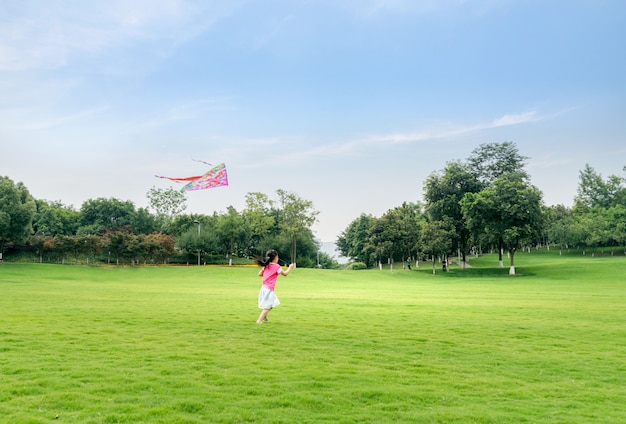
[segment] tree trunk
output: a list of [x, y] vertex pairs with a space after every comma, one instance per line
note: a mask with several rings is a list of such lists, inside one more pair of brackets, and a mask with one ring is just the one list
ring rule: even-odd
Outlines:
[[514, 257], [515, 251], [513, 250], [511, 251], [510, 252], [510, 264], [509, 275], [515, 275]]

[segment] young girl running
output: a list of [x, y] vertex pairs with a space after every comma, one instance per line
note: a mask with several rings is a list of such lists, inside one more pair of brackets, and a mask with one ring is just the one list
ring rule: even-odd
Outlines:
[[270, 310], [274, 307], [279, 305], [280, 303], [274, 291], [279, 273], [286, 277], [292, 269], [294, 265], [290, 264], [286, 270], [283, 270], [278, 263], [279, 258], [276, 250], [271, 249], [266, 252], [265, 258], [255, 258], [255, 261], [258, 265], [263, 267], [258, 274], [262, 279], [262, 286], [258, 298], [258, 306], [262, 311], [256, 323], [261, 324], [268, 321], [267, 316]]

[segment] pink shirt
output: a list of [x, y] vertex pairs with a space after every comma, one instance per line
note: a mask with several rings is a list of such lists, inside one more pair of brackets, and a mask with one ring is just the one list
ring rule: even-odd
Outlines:
[[263, 268], [262, 279], [263, 286], [265, 286], [273, 291], [275, 287], [278, 275], [283, 273], [282, 267], [276, 263], [271, 263]]

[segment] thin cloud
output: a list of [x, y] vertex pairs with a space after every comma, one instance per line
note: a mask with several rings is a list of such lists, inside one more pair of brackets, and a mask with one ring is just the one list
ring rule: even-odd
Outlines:
[[505, 126], [523, 124], [539, 120], [535, 111], [532, 111], [519, 114], [508, 114], [501, 117], [493, 121], [490, 126], [487, 126], [487, 128], [495, 128]]
[[32, 119], [27, 122], [12, 125], [10, 123], [3, 124], [14, 130], [21, 131], [35, 131], [48, 129], [57, 127], [77, 122], [84, 119], [92, 116], [101, 114], [109, 110], [108, 106], [103, 106], [78, 112], [73, 114], [53, 116], [43, 119]]
[[536, 110], [518, 114], [507, 114], [490, 122], [451, 128], [425, 130], [417, 132], [403, 133], [397, 133], [384, 135], [374, 136], [369, 139], [370, 141], [392, 143], [407, 143], [424, 141], [454, 137], [473, 132], [508, 126], [530, 123], [542, 119], [538, 116]]
[[277, 36], [284, 26], [290, 21], [294, 19], [293, 15], [286, 16], [275, 24], [273, 26], [269, 33], [263, 36], [259, 37], [257, 42], [255, 44], [254, 49], [257, 50], [261, 49]]
[[0, 17], [0, 71], [16, 71], [34, 69], [54, 69], [64, 66], [74, 54], [100, 52], [112, 48], [160, 40], [178, 43], [189, 39], [204, 31], [219, 19], [231, 13], [239, 7], [240, 1], [198, 3], [175, 0], [166, 0], [155, 2], [151, 0], [138, 0], [131, 2], [123, 0], [103, 2], [75, 2], [65, 7], [58, 7], [54, 2], [42, 1], [16, 3], [11, 13]]

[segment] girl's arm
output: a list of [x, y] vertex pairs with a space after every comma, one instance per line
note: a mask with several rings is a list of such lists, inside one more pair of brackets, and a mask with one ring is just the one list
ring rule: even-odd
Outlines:
[[258, 274], [259, 277], [262, 277], [263, 275], [264, 268], [265, 267], [261, 268]]
[[292, 269], [293, 269], [294, 265], [295, 264], [290, 264], [286, 270], [281, 270], [281, 274], [285, 276], [287, 276]]

